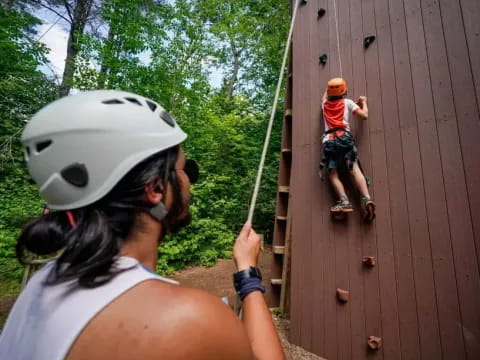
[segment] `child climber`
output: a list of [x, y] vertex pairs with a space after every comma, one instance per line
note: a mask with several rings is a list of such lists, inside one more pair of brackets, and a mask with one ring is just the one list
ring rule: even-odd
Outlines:
[[361, 195], [361, 202], [365, 215], [364, 219], [371, 222], [375, 217], [375, 206], [369, 194], [365, 177], [360, 168], [358, 163], [356, 142], [350, 133], [349, 122], [353, 115], [365, 120], [368, 118], [368, 113], [367, 98], [361, 95], [356, 103], [351, 100], [346, 98], [347, 90], [347, 85], [345, 80], [341, 78], [334, 78], [329, 81], [322, 100], [322, 104], [323, 116], [325, 124], [325, 132], [323, 140], [325, 161], [328, 171], [330, 180], [339, 200], [331, 207], [331, 211], [335, 213], [344, 213], [353, 211], [353, 207], [346, 194], [345, 189], [338, 175], [338, 169], [348, 169], [352, 176], [353, 180]]

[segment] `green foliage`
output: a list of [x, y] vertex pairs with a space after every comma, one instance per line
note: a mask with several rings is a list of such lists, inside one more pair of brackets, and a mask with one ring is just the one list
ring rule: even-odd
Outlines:
[[0, 196], [2, 200], [0, 204], [0, 283], [18, 281], [21, 276], [22, 271], [14, 256], [15, 241], [22, 225], [33, 216], [39, 214], [42, 206], [36, 186], [29, 184], [29, 176], [24, 164], [19, 134], [28, 118], [41, 107], [55, 98], [56, 87], [36, 69], [45, 59], [46, 48], [32, 39], [33, 26], [39, 23], [37, 19], [22, 11], [12, 11], [7, 15], [0, 7], [0, 52], [9, 56], [0, 56]]
[[[269, 0], [181, 0], [175, 1], [112, 0], [103, 2], [97, 19], [105, 33], [85, 33], [79, 40], [80, 52], [76, 60], [76, 69], [73, 86], [78, 89], [116, 88], [138, 93], [156, 100], [172, 113], [189, 136], [184, 146], [187, 156], [198, 161], [201, 168], [200, 182], [193, 187], [192, 224], [179, 233], [165, 239], [159, 250], [158, 271], [166, 273], [177, 270], [188, 264], [212, 265], [219, 257], [230, 257], [233, 241], [246, 218], [264, 140], [271, 103], [279, 70], [288, 23], [288, 2]], [[22, 271], [14, 259], [14, 243], [23, 223], [40, 212], [43, 204], [34, 185], [29, 184], [18, 135], [28, 118], [37, 110], [56, 97], [57, 87], [36, 69], [44, 62], [46, 49], [33, 39], [33, 30], [38, 21], [26, 12], [18, 10], [7, 14], [0, 12], [0, 52], [9, 55], [0, 57], [0, 198], [0, 284], [19, 280]], [[269, 241], [272, 237], [281, 130], [281, 114], [277, 114], [253, 225]], [[208, 81], [213, 66], [223, 71], [225, 86], [231, 84], [235, 90], [231, 96], [226, 95], [225, 88], [214, 89]], [[238, 65], [238, 77], [233, 76]]]

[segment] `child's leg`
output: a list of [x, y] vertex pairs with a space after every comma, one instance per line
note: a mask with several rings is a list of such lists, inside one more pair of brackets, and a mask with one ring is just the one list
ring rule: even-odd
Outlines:
[[330, 169], [329, 176], [330, 180], [335, 191], [339, 199], [331, 208], [331, 212], [352, 212], [353, 210], [352, 204], [349, 201], [344, 188], [343, 184], [339, 178], [338, 173], [336, 169]]
[[375, 217], [375, 205], [371, 199], [370, 194], [369, 196], [368, 188], [365, 177], [360, 168], [357, 162], [355, 162], [351, 171], [352, 176], [356, 185], [358, 189], [361, 194], [362, 206], [365, 212], [365, 221], [372, 221]]
[[360, 168], [358, 164], [358, 162], [354, 162], [351, 172], [353, 178], [356, 186], [363, 198], [364, 197], [370, 197], [368, 190], [368, 188], [365, 177]]
[[330, 169], [329, 172], [329, 178], [333, 187], [335, 191], [335, 192], [340, 200], [347, 198], [346, 195], [345, 189], [339, 177], [338, 173], [336, 169]]

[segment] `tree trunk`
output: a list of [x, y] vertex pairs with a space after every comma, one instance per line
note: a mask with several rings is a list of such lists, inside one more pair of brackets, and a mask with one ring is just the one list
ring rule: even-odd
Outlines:
[[[105, 58], [105, 53], [104, 55], [104, 59], [103, 57], [99, 75], [98, 86], [99, 89], [104, 89], [106, 84], [106, 80], [108, 75], [109, 69], [109, 65], [106, 63]], [[105, 46], [110, 48], [109, 52], [111, 50], [113, 46], [114, 35], [112, 29], [110, 25], [108, 35], [107, 42]]]
[[75, 5], [67, 46], [67, 56], [65, 61], [65, 65], [62, 82], [59, 91], [59, 97], [63, 97], [68, 95], [70, 91], [74, 74], [76, 69], [75, 62], [79, 51], [78, 40], [78, 36], [83, 34], [84, 30], [92, 5], [93, 0], [78, 0]]
[[238, 74], [240, 66], [239, 61], [239, 52], [236, 47], [234, 41], [230, 37], [230, 41], [234, 62], [234, 66], [231, 78], [229, 79], [228, 84], [226, 91], [226, 95], [229, 99], [233, 96], [233, 92], [238, 79]]

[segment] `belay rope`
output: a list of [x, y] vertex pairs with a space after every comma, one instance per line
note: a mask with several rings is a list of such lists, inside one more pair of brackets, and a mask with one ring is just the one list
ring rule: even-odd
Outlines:
[[[275, 113], [278, 104], [278, 100], [280, 92], [289, 51], [297, 12], [301, 0], [296, 0], [295, 7], [294, 7], [288, 35], [281, 67], [274, 99], [272, 107], [263, 149], [259, 165], [255, 184], [248, 215], [247, 221], [252, 222], [262, 176], [271, 135]], [[239, 295], [237, 294], [234, 306], [234, 310], [241, 319], [242, 316], [241, 301]]]
[[[270, 118], [266, 135], [263, 149], [260, 162], [258, 169], [257, 176], [251, 201], [247, 220], [252, 222], [255, 208], [264, 167], [267, 151], [269, 145], [275, 112], [277, 107], [279, 95], [283, 79], [287, 59], [292, 37], [297, 11], [301, 0], [297, 0], [294, 7], [288, 35], [278, 81], [274, 100], [271, 111]], [[339, 66], [340, 77], [343, 77], [342, 65], [340, 47], [337, 7], [336, 0], [334, 0], [333, 3], [337, 45], [337, 49]]]
[[294, 25], [298, 8], [301, 0], [297, 0], [294, 7], [289, 31], [286, 44], [282, 63], [273, 104], [271, 109], [271, 113], [266, 135], [263, 149], [258, 169], [257, 176], [251, 201], [247, 221], [252, 222], [255, 207], [257, 199], [262, 176], [267, 152], [270, 140], [274, 118], [277, 106], [285, 69], [287, 59], [291, 43]]
[[337, 11], [336, 0], [333, 0], [334, 10], [334, 14], [336, 33], [337, 47], [338, 57], [339, 67], [340, 77], [343, 78], [342, 65], [340, 50], [339, 30], [338, 27], [338, 18]]

